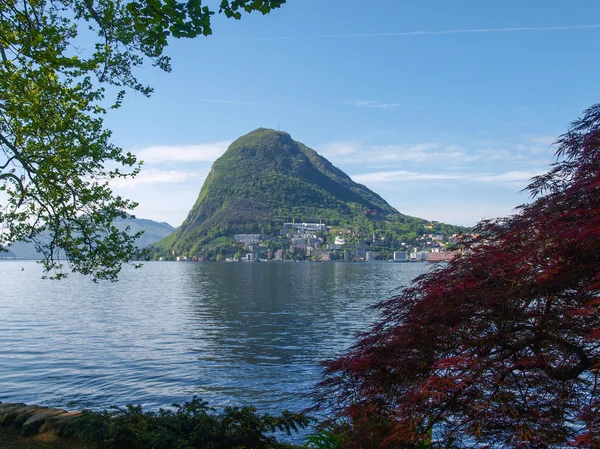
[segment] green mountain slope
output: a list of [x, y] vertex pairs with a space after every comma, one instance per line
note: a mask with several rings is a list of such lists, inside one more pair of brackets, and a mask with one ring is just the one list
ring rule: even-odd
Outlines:
[[[207, 219], [211, 225], [215, 220], [220, 222], [224, 211], [233, 212], [239, 209], [254, 213], [263, 219], [290, 220], [294, 218], [305, 221], [313, 221], [321, 217], [325, 219], [346, 218], [366, 208], [392, 213], [397, 212], [380, 197], [361, 185], [355, 183], [344, 173], [314, 151], [300, 143], [293, 141], [287, 133], [264, 129], [258, 129], [238, 139], [232, 143], [225, 154], [215, 162], [196, 203], [182, 227], [184, 231], [204, 224]], [[244, 228], [243, 220], [227, 220]]]
[[157, 244], [157, 248], [188, 254], [206, 242], [223, 235], [232, 235], [236, 233], [258, 233], [278, 235], [282, 222], [317, 222], [321, 220], [327, 224], [340, 225], [352, 223], [358, 218], [364, 219], [364, 211], [377, 211], [371, 215], [380, 220], [404, 221], [407, 217], [402, 215], [378, 195], [363, 185], [354, 182], [351, 178], [313, 150], [291, 138], [288, 133], [259, 128], [233, 142], [225, 153], [214, 163], [195, 204], [181, 227], [168, 237]]

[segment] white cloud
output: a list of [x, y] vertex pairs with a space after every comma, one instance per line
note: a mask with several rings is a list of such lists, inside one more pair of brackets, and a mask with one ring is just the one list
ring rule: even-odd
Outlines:
[[519, 151], [517, 154], [505, 148], [497, 148], [488, 146], [486, 147], [478, 148], [474, 150], [473, 157], [479, 160], [486, 161], [502, 161], [515, 160], [522, 159], [526, 157], [525, 152], [525, 147], [521, 146], [512, 147]]
[[527, 182], [532, 178], [539, 175], [545, 173], [542, 171], [509, 171], [509, 172], [497, 174], [486, 174], [476, 175], [470, 178], [472, 180], [477, 181], [497, 183], [523, 183]]
[[144, 169], [134, 178], [121, 178], [110, 181], [110, 186], [115, 189], [132, 188], [143, 185], [153, 184], [176, 183], [183, 183], [193, 179], [197, 179], [201, 176], [198, 172], [170, 170], [148, 169]]
[[[587, 25], [549, 26], [535, 27], [513, 27], [491, 28], [460, 29], [438, 30], [427, 30], [407, 31], [391, 32], [369, 33], [336, 34], [320, 35], [308, 35], [294, 37], [298, 39], [328, 39], [351, 38], [393, 37], [428, 36], [440, 36], [458, 34], [506, 33], [523, 32], [540, 32], [563, 31], [569, 31], [600, 28], [600, 24], [589, 24]], [[271, 37], [261, 37], [251, 38], [251, 40], [282, 40], [293, 39], [293, 37], [283, 36], [275, 36]]]
[[377, 172], [354, 175], [350, 177], [355, 181], [363, 184], [380, 183], [401, 182], [417, 180], [450, 179], [464, 179], [464, 176], [458, 175], [438, 173], [421, 173], [402, 170], [398, 170], [396, 171], [391, 171]]
[[519, 164], [532, 162], [538, 165], [540, 161], [537, 158], [542, 155], [547, 155], [549, 161], [554, 150], [551, 145], [555, 139], [543, 135], [542, 137], [526, 138], [518, 142], [508, 142], [486, 141], [477, 142], [473, 149], [472, 154], [477, 160], [490, 162], [495, 161], [519, 162]]
[[199, 161], [212, 162], [224, 153], [231, 142], [229, 141], [219, 141], [202, 144], [194, 145], [166, 146], [155, 146], [134, 151], [139, 160], [152, 163], [159, 162], [194, 162]]
[[395, 103], [384, 103], [380, 101], [362, 100], [351, 100], [347, 103], [360, 107], [378, 108], [385, 109], [394, 109], [399, 107], [403, 105]]
[[529, 138], [529, 142], [543, 145], [550, 146], [556, 141], [556, 137], [550, 136], [541, 136], [539, 137]]
[[511, 171], [503, 173], [494, 174], [490, 173], [475, 173], [471, 174], [465, 173], [422, 173], [403, 170], [387, 171], [366, 173], [350, 176], [354, 181], [365, 184], [397, 183], [410, 181], [429, 180], [460, 180], [502, 184], [523, 183], [544, 172], [538, 171]]
[[440, 143], [430, 142], [415, 144], [381, 145], [365, 145], [355, 142], [333, 142], [325, 145], [316, 146], [315, 149], [326, 157], [340, 159], [347, 163], [379, 163], [384, 162], [388, 163], [393, 161], [400, 162], [417, 162], [458, 160], [463, 161], [470, 161], [475, 160], [475, 157], [469, 156], [465, 149], [456, 145], [442, 146]]
[[351, 142], [338, 141], [323, 145], [315, 146], [315, 150], [326, 157], [345, 156], [355, 155], [361, 153], [361, 148], [357, 143]]
[[536, 32], [559, 31], [568, 31], [600, 28], [600, 24], [590, 24], [588, 25], [550, 26], [536, 27], [513, 27], [491, 28], [462, 29], [436, 30], [403, 31], [399, 32], [367, 33], [343, 34], [335, 34], [315, 36], [310, 36], [314, 38], [347, 38], [370, 37], [385, 37], [418, 36], [422, 35], [429, 36], [460, 34], [502, 33], [513, 32]]
[[445, 146], [435, 143], [421, 143], [423, 144], [405, 145], [391, 145], [372, 148], [367, 159], [370, 162], [388, 161], [421, 162], [432, 161], [465, 160], [472, 160], [473, 158], [469, 156], [465, 150], [455, 145]]

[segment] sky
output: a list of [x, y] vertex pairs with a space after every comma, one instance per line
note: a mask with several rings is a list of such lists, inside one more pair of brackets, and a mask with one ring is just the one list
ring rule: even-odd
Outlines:
[[138, 78], [156, 89], [150, 98], [130, 92], [119, 110], [109, 112], [104, 122], [113, 132], [113, 142], [144, 160], [142, 172], [134, 179], [114, 184], [116, 192], [139, 202], [135, 215], [179, 226], [192, 208], [211, 166], [233, 140], [259, 127], [280, 129], [321, 154], [356, 181], [378, 193], [401, 213], [447, 223], [470, 226], [485, 218], [505, 216], [530, 199], [522, 190], [532, 176], [546, 172], [554, 159], [553, 143], [584, 110], [599, 100], [600, 1], [592, 0], [380, 0], [373, 2], [350, 0], [291, 0], [266, 16], [254, 12], [237, 21], [216, 15], [213, 21], [213, 35], [192, 40], [172, 40], [168, 49], [174, 71], [168, 74], [146, 65], [137, 72]]

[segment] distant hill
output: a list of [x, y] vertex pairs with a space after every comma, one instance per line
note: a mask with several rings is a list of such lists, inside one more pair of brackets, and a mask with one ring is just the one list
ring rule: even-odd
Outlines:
[[[114, 224], [120, 230], [124, 230], [129, 226], [128, 233], [133, 234], [139, 231], [145, 231], [136, 243], [139, 248], [143, 248], [153, 244], [173, 232], [175, 228], [164, 222], [158, 222], [147, 219], [127, 218], [129, 219], [119, 219]], [[18, 241], [7, 247], [10, 252], [0, 252], [0, 258], [8, 258], [12, 257], [20, 259], [27, 259], [36, 260], [40, 259], [40, 255], [36, 250], [35, 244], [28, 242], [24, 242]]]
[[293, 140], [288, 133], [260, 128], [239, 138], [231, 144], [225, 153], [215, 161], [194, 205], [181, 227], [169, 236], [156, 244], [155, 248], [162, 253], [193, 254], [204, 244], [222, 236], [229, 236], [239, 233], [256, 233], [278, 235], [283, 222], [323, 222], [329, 225], [344, 225], [369, 216], [370, 221], [396, 222], [404, 225], [409, 222], [423, 229], [424, 220], [402, 215], [380, 196], [363, 185], [357, 183], [319, 154], [302, 143]]
[[173, 232], [176, 228], [165, 222], [158, 222], [151, 220], [138, 218], [132, 219], [131, 218], [118, 220], [113, 224], [120, 230], [125, 230], [128, 225], [129, 227], [129, 233], [133, 234], [143, 230], [143, 233], [136, 243], [139, 248], [143, 248], [149, 246], [167, 236]]
[[12, 259], [16, 258], [16, 254], [14, 252], [10, 251], [6, 250], [8, 251], [0, 251], [0, 259]]

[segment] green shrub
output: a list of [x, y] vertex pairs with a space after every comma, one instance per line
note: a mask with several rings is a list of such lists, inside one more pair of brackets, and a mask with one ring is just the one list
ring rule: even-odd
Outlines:
[[74, 436], [96, 443], [99, 448], [131, 449], [164, 448], [187, 449], [285, 449], [293, 446], [278, 442], [272, 432], [285, 432], [289, 434], [307, 426], [311, 420], [304, 415], [294, 413], [284, 410], [278, 417], [267, 414], [260, 415], [254, 407], [227, 407], [221, 411], [212, 408], [195, 396], [191, 401], [182, 405], [174, 404], [174, 410], [161, 409], [157, 412], [144, 412], [139, 405], [129, 405], [124, 408], [116, 407], [100, 412], [85, 411], [77, 422], [74, 431]]
[[332, 428], [325, 428], [319, 430], [315, 433], [308, 435], [305, 440], [308, 448], [313, 449], [341, 449], [343, 442], [343, 433], [337, 432]]

